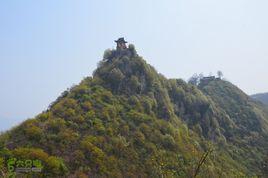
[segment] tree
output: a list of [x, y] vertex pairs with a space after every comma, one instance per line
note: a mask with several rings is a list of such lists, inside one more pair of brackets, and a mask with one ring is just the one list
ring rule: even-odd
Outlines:
[[47, 160], [46, 161], [47, 169], [51, 175], [57, 175], [61, 176], [65, 175], [68, 171], [68, 169], [65, 165], [63, 159], [53, 156], [49, 156]]
[[201, 73], [198, 75], [199, 79], [205, 78], [204, 77], [203, 73]]
[[197, 86], [199, 82], [199, 76], [195, 73], [188, 81], [188, 83], [193, 85]]
[[224, 76], [223, 75], [222, 71], [218, 71], [217, 74], [220, 79]]
[[129, 44], [129, 49], [132, 55], [133, 56], [137, 56], [137, 52], [134, 45], [133, 44]]
[[122, 81], [125, 77], [124, 75], [119, 68], [115, 68], [110, 71], [108, 77], [107, 75], [107, 80], [111, 81], [109, 82], [113, 90], [119, 89], [118, 88], [119, 86]]
[[35, 140], [39, 140], [42, 136], [43, 132], [42, 129], [34, 125], [29, 125], [31, 126], [27, 126], [25, 129], [25, 134], [31, 139]]
[[107, 60], [111, 59], [113, 52], [111, 49], [107, 49], [107, 51], [106, 49], [103, 55], [103, 59], [105, 60]]

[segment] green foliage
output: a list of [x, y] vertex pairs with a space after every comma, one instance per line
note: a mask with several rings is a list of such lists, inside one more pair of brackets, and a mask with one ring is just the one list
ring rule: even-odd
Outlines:
[[137, 52], [134, 45], [133, 44], [129, 44], [128, 49], [129, 47], [129, 51], [130, 51], [132, 56], [137, 56]]
[[4, 158], [0, 157], [0, 169], [1, 171], [4, 167]]
[[53, 156], [49, 156], [51, 157], [48, 157], [46, 161], [47, 167], [50, 173], [51, 171], [53, 175], [61, 175], [59, 176], [65, 175], [68, 171], [68, 170], [64, 163], [63, 164], [63, 160], [59, 158]]
[[12, 156], [23, 158], [40, 159], [44, 164], [45, 171], [39, 176], [48, 177], [155, 177], [192, 177], [204, 153], [213, 145], [215, 151], [208, 155], [199, 170], [197, 177], [224, 177], [228, 178], [246, 176], [256, 176], [260, 171], [265, 172], [265, 168], [260, 166], [265, 165], [267, 143], [267, 112], [257, 103], [251, 101], [245, 94], [229, 83], [222, 81], [215, 81], [201, 87], [190, 85], [180, 79], [167, 79], [144, 61], [136, 52], [134, 45], [129, 45], [129, 48], [124, 51], [107, 50], [104, 55], [104, 59], [91, 77], [87, 77], [79, 84], [64, 92], [56, 101], [52, 103], [47, 111], [42, 113], [35, 118], [26, 121], [17, 127], [0, 136], [0, 157], [5, 159]]
[[58, 158], [54, 156], [49, 156], [49, 154], [48, 154], [41, 149], [33, 148], [16, 148], [13, 152], [13, 156], [18, 159], [20, 158], [25, 159], [37, 159], [41, 161], [44, 165], [44, 170], [42, 171], [44, 175], [51, 176], [60, 176], [65, 175], [68, 171], [68, 170], [63, 161], [61, 158]]
[[108, 49], [106, 50], [105, 50], [103, 55], [103, 59], [110, 59], [112, 55], [113, 51], [112, 53], [112, 50]]
[[42, 130], [38, 127], [33, 125], [34, 126], [29, 126], [25, 128], [25, 133], [30, 139], [34, 139], [39, 140], [41, 138], [42, 134]]

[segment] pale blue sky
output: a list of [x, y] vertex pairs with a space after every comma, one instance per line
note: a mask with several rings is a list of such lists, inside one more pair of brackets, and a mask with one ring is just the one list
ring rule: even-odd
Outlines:
[[0, 80], [1, 84], [0, 93], [0, 130], [4, 130], [26, 119], [34, 116], [44, 110], [63, 91], [73, 84], [77, 84], [84, 77], [92, 74], [105, 49], [114, 47], [113, 40], [122, 36], [135, 45], [139, 53], [160, 72], [170, 78], [182, 78], [186, 80], [194, 73], [201, 73], [208, 74], [221, 69], [228, 80], [237, 85], [249, 94], [268, 91], [267, 73], [268, 61], [268, 0], [150, 0], [59, 0], [48, 0], [44, 1], [28, 0], [1, 0], [0, 5]]

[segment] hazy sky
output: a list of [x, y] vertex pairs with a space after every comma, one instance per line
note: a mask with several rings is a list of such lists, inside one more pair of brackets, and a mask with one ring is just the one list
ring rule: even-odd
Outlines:
[[73, 84], [77, 84], [84, 77], [92, 74], [105, 49], [115, 47], [113, 40], [123, 36], [131, 43], [135, 44], [137, 51], [141, 55], [161, 73], [170, 78], [182, 78], [186, 80], [194, 73], [204, 73], [205, 75], [218, 70], [222, 70], [226, 78], [249, 94], [268, 91], [268, 84], [267, 80], [268, 72], [268, 0], [150, 0], [59, 0], [48, 0], [44, 1], [28, 0], [11, 0], [9, 1], [0, 1], [0, 78], [1, 85], [0, 92], [0, 130], [4, 130], [15, 124], [32, 117], [46, 108], [63, 91]]

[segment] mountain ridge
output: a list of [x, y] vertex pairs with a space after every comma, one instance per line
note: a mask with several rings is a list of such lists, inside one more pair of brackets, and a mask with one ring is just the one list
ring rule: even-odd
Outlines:
[[268, 93], [260, 93], [252, 95], [251, 96], [252, 98], [256, 100], [261, 102], [267, 106], [268, 106]]
[[85, 78], [81, 83], [62, 93], [58, 99], [49, 106], [48, 110], [31, 119], [24, 122], [15, 128], [0, 136], [0, 157], [6, 159], [12, 156], [24, 158], [38, 158], [45, 164], [44, 172], [37, 174], [42, 177], [60, 177], [65, 176], [74, 177], [193, 177], [198, 163], [204, 154], [213, 147], [213, 151], [198, 173], [198, 177], [229, 177], [267, 175], [262, 166], [266, 155], [267, 135], [267, 115], [261, 105], [248, 100], [248, 96], [230, 83], [223, 81], [212, 81], [207, 85], [200, 87], [193, 86], [180, 79], [168, 79], [159, 73], [137, 54], [134, 45], [129, 45], [128, 49], [118, 50], [106, 50], [103, 59], [99, 64], [92, 77]]

